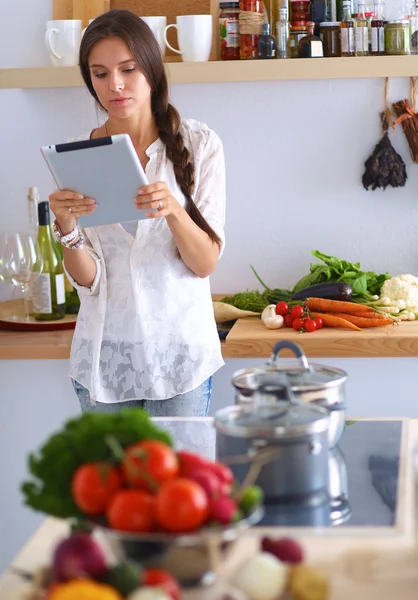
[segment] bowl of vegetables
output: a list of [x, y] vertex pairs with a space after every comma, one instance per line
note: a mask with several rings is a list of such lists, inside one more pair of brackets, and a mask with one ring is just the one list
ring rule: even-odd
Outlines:
[[66, 423], [62, 430], [51, 436], [36, 454], [29, 456], [29, 468], [32, 478], [21, 485], [26, 505], [55, 517], [69, 519], [75, 524], [98, 535], [107, 551], [120, 561], [129, 560], [148, 568], [166, 569], [184, 585], [193, 585], [210, 580], [217, 565], [244, 531], [259, 521], [263, 514], [261, 490], [256, 486], [239, 486], [234, 480], [232, 472], [225, 464], [212, 461], [192, 452], [176, 449], [169, 434], [152, 422], [147, 412], [141, 409], [125, 409], [116, 414], [87, 413]]

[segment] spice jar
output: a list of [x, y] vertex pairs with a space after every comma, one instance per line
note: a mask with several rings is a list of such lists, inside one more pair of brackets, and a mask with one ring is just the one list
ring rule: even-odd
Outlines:
[[320, 37], [323, 43], [323, 49], [324, 57], [341, 57], [341, 29], [340, 22], [321, 22], [320, 25]]
[[405, 20], [398, 20], [394, 21], [389, 21], [385, 26], [384, 32], [385, 42], [385, 53], [389, 55], [405, 55], [409, 54], [410, 50], [409, 21]]
[[239, 17], [240, 47], [240, 59], [254, 59], [258, 58], [258, 44], [259, 38], [262, 33], [262, 26], [264, 22], [263, 6], [264, 6], [263, 0], [240, 0], [239, 5], [240, 10]]
[[298, 58], [299, 43], [302, 38], [307, 34], [307, 27], [300, 27], [302, 28], [295, 29], [291, 28], [289, 46], [290, 44], [290, 58]]
[[291, 0], [291, 26], [297, 29], [306, 26], [307, 22], [311, 20], [310, 9], [310, 0]]
[[220, 60], [236, 60], [240, 58], [240, 44], [239, 21], [239, 1], [234, 2], [229, 0], [220, 0], [220, 14], [219, 18], [220, 34]]

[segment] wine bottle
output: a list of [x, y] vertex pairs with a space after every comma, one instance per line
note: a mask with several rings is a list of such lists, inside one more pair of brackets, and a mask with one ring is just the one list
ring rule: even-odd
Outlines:
[[37, 276], [33, 283], [33, 310], [35, 319], [39, 321], [48, 321], [62, 319], [65, 315], [65, 296], [64, 273], [62, 262], [58, 253], [56, 247], [50, 224], [49, 202], [43, 201], [38, 204], [38, 242], [43, 261], [43, 272]]
[[[80, 306], [80, 299], [77, 291], [71, 283], [68, 278], [64, 272], [65, 281], [64, 279], [65, 293], [65, 310], [66, 314], [78, 314]], [[58, 242], [56, 242], [56, 247], [61, 260], [63, 262], [63, 256], [62, 245]]]
[[[38, 232], [38, 205], [40, 200], [39, 195], [38, 189], [33, 186], [29, 188], [27, 198], [29, 232], [31, 236], [36, 237]], [[31, 316], [33, 316], [33, 304], [32, 281], [30, 281], [28, 285], [27, 294], [27, 298], [29, 314]]]

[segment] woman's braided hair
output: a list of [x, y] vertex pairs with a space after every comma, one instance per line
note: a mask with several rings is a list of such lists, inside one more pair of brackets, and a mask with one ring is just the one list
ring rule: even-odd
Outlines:
[[177, 110], [168, 102], [168, 84], [161, 52], [156, 38], [146, 23], [132, 12], [124, 9], [116, 9], [99, 16], [88, 26], [82, 39], [79, 56], [80, 71], [84, 81], [91, 95], [100, 104], [92, 83], [88, 60], [90, 53], [95, 45], [104, 39], [112, 37], [118, 37], [126, 43], [139, 67], [149, 83], [151, 90], [151, 106], [160, 138], [165, 145], [167, 158], [172, 162], [177, 183], [186, 199], [186, 210], [190, 217], [201, 229], [207, 233], [211, 240], [220, 246], [221, 239], [206, 221], [192, 199], [194, 188], [194, 164], [189, 151], [185, 145], [183, 137], [180, 131], [181, 119]]

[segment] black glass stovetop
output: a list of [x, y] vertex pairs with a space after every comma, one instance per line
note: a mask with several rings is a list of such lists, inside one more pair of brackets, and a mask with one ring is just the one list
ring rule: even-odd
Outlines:
[[[397, 494], [402, 428], [402, 421], [348, 421], [339, 444], [330, 456], [330, 484], [327, 496], [322, 495], [308, 501], [283, 505], [267, 504], [265, 514], [259, 526], [289, 526], [392, 527], [395, 523], [396, 517]], [[212, 419], [174, 419], [161, 418], [156, 420], [160, 426], [168, 430], [174, 438], [177, 448], [187, 449], [215, 459], [216, 434]]]

